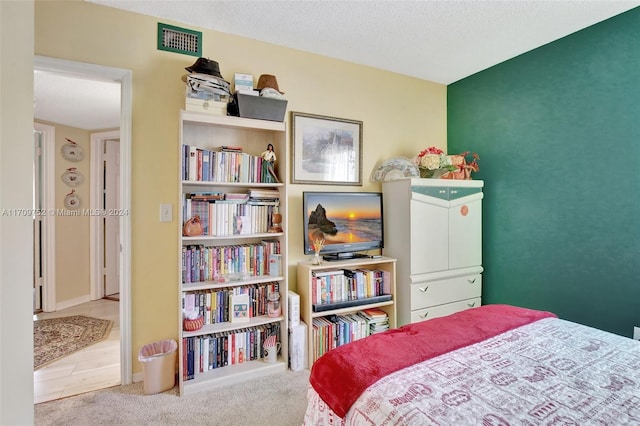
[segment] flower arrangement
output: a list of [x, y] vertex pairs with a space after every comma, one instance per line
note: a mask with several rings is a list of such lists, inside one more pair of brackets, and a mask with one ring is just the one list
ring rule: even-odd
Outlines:
[[316, 238], [315, 240], [314, 238], [313, 245], [314, 251], [318, 253], [324, 248], [325, 242], [325, 240], [324, 239]]
[[326, 241], [322, 238], [315, 238], [313, 241], [313, 246], [315, 253], [312, 263], [312, 264], [317, 265], [323, 264], [320, 255], [320, 251], [324, 248], [325, 242]]
[[[451, 179], [471, 179], [471, 172], [475, 172], [479, 171], [479, 163], [478, 165], [479, 156], [475, 153], [466, 152], [456, 155], [446, 155], [441, 149], [432, 146], [421, 151], [414, 160], [414, 162], [420, 170], [421, 177]], [[471, 159], [467, 163], [467, 157], [471, 154]]]

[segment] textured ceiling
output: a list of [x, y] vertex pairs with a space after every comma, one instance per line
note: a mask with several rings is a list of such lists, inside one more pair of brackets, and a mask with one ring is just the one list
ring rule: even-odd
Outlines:
[[640, 1], [622, 0], [490, 0], [339, 1], [169, 0], [87, 0], [93, 3], [119, 8], [186, 24], [211, 29], [374, 67], [443, 84], [451, 83], [523, 53], [640, 5]]
[[87, 130], [94, 130], [115, 129], [120, 127], [120, 84], [116, 82], [93, 80], [75, 76], [37, 70], [34, 73], [34, 117], [37, 119]]
[[[186, 27], [201, 27], [357, 63], [443, 84], [451, 83], [640, 5], [640, 0], [419, 0], [412, 1], [396, 0], [324, 1], [222, 0], [85, 0], [92, 3], [118, 8], [180, 23]], [[55, 96], [55, 89], [69, 97], [82, 97], [93, 104], [107, 101], [88, 98], [98, 91], [84, 88], [76, 95], [78, 84], [49, 80], [46, 84], [52, 87], [47, 96]], [[68, 116], [64, 124], [76, 119], [73, 112], [66, 113], [60, 105], [44, 98], [36, 75], [36, 112], [49, 116], [54, 113]], [[111, 128], [111, 125], [78, 122], [76, 128]], [[84, 113], [94, 112], [92, 119], [100, 118], [103, 113], [99, 108], [81, 108]], [[55, 105], [56, 112], [43, 105]]]

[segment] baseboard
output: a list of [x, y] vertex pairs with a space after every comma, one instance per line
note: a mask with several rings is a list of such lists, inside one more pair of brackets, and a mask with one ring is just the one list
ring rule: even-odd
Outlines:
[[62, 302], [56, 303], [56, 310], [61, 310], [69, 308], [78, 305], [92, 301], [91, 300], [90, 295], [86, 295], [78, 298], [67, 300]]
[[132, 379], [133, 383], [137, 383], [145, 381], [144, 380], [144, 373], [142, 372], [137, 372], [139, 373], [135, 373], [132, 375]]

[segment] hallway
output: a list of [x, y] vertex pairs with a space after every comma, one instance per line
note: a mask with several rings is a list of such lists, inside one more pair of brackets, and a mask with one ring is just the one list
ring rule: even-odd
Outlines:
[[104, 388], [120, 385], [120, 341], [119, 302], [110, 300], [100, 299], [59, 311], [34, 315], [34, 320], [75, 315], [84, 315], [97, 318], [113, 320], [114, 324], [107, 339], [97, 343], [34, 371], [34, 403], [39, 403], [66, 397]]

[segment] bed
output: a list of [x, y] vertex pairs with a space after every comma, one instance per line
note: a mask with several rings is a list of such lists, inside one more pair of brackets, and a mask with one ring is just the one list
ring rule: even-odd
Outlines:
[[344, 345], [322, 356], [311, 369], [307, 408], [304, 419], [304, 425], [530, 425], [640, 425], [640, 342], [558, 318], [552, 313], [504, 305], [485, 305], [440, 318], [408, 325]]

